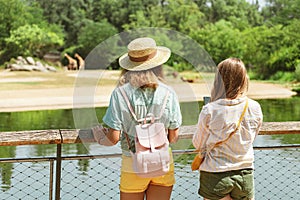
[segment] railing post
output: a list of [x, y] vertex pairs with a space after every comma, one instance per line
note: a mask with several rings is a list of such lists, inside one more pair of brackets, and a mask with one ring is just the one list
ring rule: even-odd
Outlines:
[[57, 148], [56, 165], [56, 181], [55, 196], [55, 200], [60, 200], [61, 180], [61, 170], [62, 154], [62, 149], [63, 137], [61, 133], [61, 131], [59, 128], [59, 132], [61, 139], [61, 143], [59, 144], [57, 144]]
[[49, 200], [53, 200], [53, 169], [54, 161], [52, 158], [50, 161], [50, 173], [49, 188]]
[[62, 146], [61, 144], [57, 144], [57, 148], [56, 165], [56, 181], [55, 196], [55, 200], [60, 200], [60, 191], [61, 187], [60, 189], [61, 177], [61, 146]]

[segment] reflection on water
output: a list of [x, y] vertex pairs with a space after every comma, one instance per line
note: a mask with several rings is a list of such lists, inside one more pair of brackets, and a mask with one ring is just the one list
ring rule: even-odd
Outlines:
[[[0, 113], [0, 131], [9, 131], [32, 130], [59, 129], [70, 129], [75, 128], [73, 117], [72, 109], [66, 109], [62, 110], [49, 110], [37, 111], [15, 112], [10, 112]], [[300, 96], [284, 99], [274, 99], [258, 100], [262, 107], [265, 122], [292, 121], [300, 121]], [[197, 123], [199, 113], [203, 104], [202, 102], [185, 102], [181, 104], [181, 110], [183, 118], [183, 125], [192, 125]], [[100, 123], [102, 122], [102, 118], [107, 108], [96, 108], [96, 114]], [[88, 121], [89, 119], [87, 115], [85, 119], [84, 114], [81, 121]], [[87, 109], [82, 109], [83, 112]]]
[[[72, 109], [68, 109], [64, 110], [54, 110], [38, 111], [22, 112], [0, 113], [0, 131], [40, 130], [51, 129], [71, 129], [76, 128], [74, 124]], [[265, 122], [288, 121], [300, 121], [300, 97], [294, 97], [288, 99], [258, 100], [262, 107]], [[28, 157], [53, 156], [56, 152], [56, 145], [33, 145], [35, 146], [0, 147], [0, 157], [3, 158]], [[89, 144], [75, 144], [71, 145], [63, 145], [63, 155], [77, 155], [97, 153], [101, 153], [113, 150], [119, 152], [119, 147], [99, 148], [99, 145]], [[181, 109], [183, 117], [183, 125], [192, 125], [197, 123], [199, 113], [203, 103], [201, 102], [191, 102], [187, 103], [181, 103]], [[254, 144], [258, 146], [279, 144], [291, 144], [300, 143], [300, 135], [287, 135], [283, 136], [259, 136]], [[8, 163], [2, 164], [0, 162], [1, 180], [1, 187], [3, 192], [9, 189], [11, 185], [11, 178], [13, 171], [13, 164]], [[172, 146], [175, 149], [185, 149], [192, 148], [191, 141], [189, 140], [182, 140]], [[89, 169], [89, 160], [81, 160], [77, 163], [79, 172], [84, 173]], [[107, 108], [96, 108], [96, 113], [100, 123]], [[184, 164], [193, 157], [187, 156], [183, 159], [182, 155], [179, 162]], [[88, 121], [88, 117], [81, 120]]]

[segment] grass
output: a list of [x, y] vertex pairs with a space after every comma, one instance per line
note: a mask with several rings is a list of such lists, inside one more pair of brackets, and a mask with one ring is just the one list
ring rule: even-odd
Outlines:
[[[7, 90], [16, 90], [37, 89], [60, 88], [73, 88], [76, 84], [76, 86], [89, 86], [97, 84], [102, 86], [107, 85], [116, 85], [117, 81], [119, 77], [120, 71], [116, 70], [105, 70], [104, 72], [99, 70], [73, 71], [65, 71], [61, 69], [56, 72], [40, 72], [34, 71], [30, 72], [22, 71], [6, 71], [2, 69], [0, 72], [0, 90], [4, 91]], [[190, 71], [185, 71], [178, 73], [178, 78], [174, 79], [173, 74], [172, 76], [173, 69], [165, 68], [166, 81], [170, 83], [175, 82], [181, 82], [180, 77], [187, 79], [192, 79], [196, 83], [207, 82], [211, 83], [214, 77], [214, 73], [210, 73]], [[257, 82], [272, 83], [279, 84], [291, 89], [299, 93], [300, 89], [300, 83], [284, 83], [272, 80], [267, 81], [259, 81]], [[80, 73], [80, 78], [77, 77], [78, 73]]]
[[180, 72], [180, 76], [185, 77], [183, 78], [194, 80], [194, 82], [203, 82], [209, 79], [210, 80], [214, 78], [214, 73], [205, 72], [201, 72], [200, 74], [200, 72], [190, 71], [182, 71], [184, 72]]
[[[58, 88], [67, 88], [72, 87], [76, 84], [80, 84], [82, 86], [94, 84], [109, 84], [107, 85], [115, 84], [118, 77], [119, 71], [115, 71], [107, 73], [99, 73], [101, 72], [96, 70], [80, 71], [67, 71], [59, 70], [56, 72], [41, 72], [33, 71], [29, 72], [25, 71], [8, 71], [0, 70], [0, 90], [12, 90], [35, 89]], [[87, 72], [86, 74], [79, 74], [83, 76], [81, 78], [77, 78], [78, 73], [84, 73]], [[100, 80], [97, 75], [101, 75], [101, 82]]]

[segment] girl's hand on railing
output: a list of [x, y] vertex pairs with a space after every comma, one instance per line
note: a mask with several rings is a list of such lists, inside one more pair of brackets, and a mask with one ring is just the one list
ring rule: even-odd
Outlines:
[[101, 125], [96, 125], [98, 126], [92, 127], [92, 131], [95, 141], [100, 144], [100, 141], [105, 138], [107, 133], [108, 133], [108, 128], [106, 128]]

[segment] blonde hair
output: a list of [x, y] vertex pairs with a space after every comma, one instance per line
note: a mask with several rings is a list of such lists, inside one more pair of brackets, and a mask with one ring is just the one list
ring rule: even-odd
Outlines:
[[249, 79], [247, 73], [247, 71], [244, 64], [240, 59], [236, 58], [228, 58], [218, 64], [217, 69], [215, 76], [213, 88], [211, 92], [211, 101], [215, 101], [215, 100], [227, 98], [228, 99], [235, 99], [246, 94], [248, 90], [248, 85]]
[[144, 89], [145, 88], [149, 88], [156, 89], [158, 85], [158, 81], [162, 81], [164, 80], [163, 69], [162, 71], [162, 66], [158, 66], [156, 67], [148, 70], [138, 71], [129, 71], [125, 69], [122, 70], [119, 82], [119, 86], [126, 84], [124, 83], [129, 83], [133, 86], [135, 87]]

